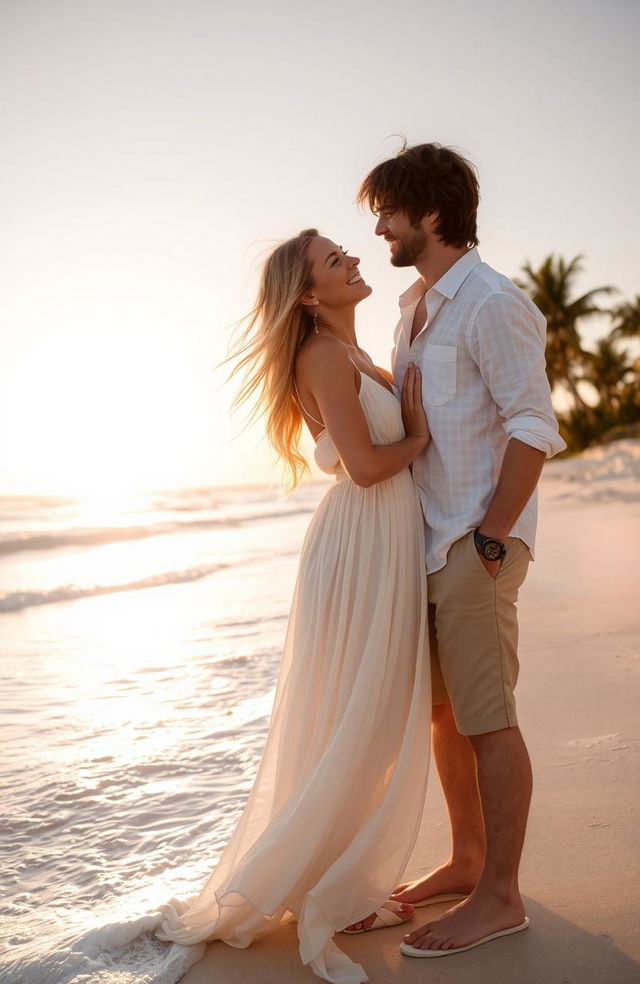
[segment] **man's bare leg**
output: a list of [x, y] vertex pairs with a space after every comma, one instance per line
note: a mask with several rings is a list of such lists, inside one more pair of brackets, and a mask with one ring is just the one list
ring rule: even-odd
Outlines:
[[420, 948], [437, 948], [448, 949], [467, 945], [492, 933], [521, 924], [525, 915], [518, 884], [518, 870], [524, 839], [532, 786], [531, 768], [526, 746], [517, 727], [469, 737], [477, 759], [478, 780], [486, 833], [486, 856], [480, 880], [471, 895], [443, 915], [405, 936], [405, 942]]
[[477, 781], [476, 760], [473, 747], [468, 738], [458, 733], [450, 704], [437, 704], [433, 706], [432, 723], [432, 736], [434, 756], [448, 809], [452, 843], [450, 859], [423, 878], [398, 888], [391, 897], [400, 901], [414, 903], [433, 896], [452, 893], [469, 894], [474, 888], [481, 874], [485, 850], [485, 834]]
[[[471, 892], [481, 873], [484, 854], [484, 831], [478, 791], [475, 756], [469, 740], [457, 731], [450, 704], [433, 706], [432, 725], [433, 749], [448, 808], [452, 837], [452, 858], [424, 878], [410, 884], [408, 889], [400, 888], [390, 896], [400, 902], [409, 903], [434, 895]], [[363, 922], [347, 927], [352, 930], [371, 926], [376, 914], [372, 914]]]

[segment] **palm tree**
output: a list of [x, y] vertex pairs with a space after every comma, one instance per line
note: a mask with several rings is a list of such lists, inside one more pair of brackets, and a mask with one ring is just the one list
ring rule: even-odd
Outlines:
[[523, 268], [526, 279], [516, 283], [526, 291], [546, 318], [548, 326], [546, 352], [547, 370], [551, 386], [564, 386], [570, 391], [575, 405], [580, 407], [588, 417], [592, 416], [592, 409], [583, 399], [578, 389], [579, 369], [585, 358], [579, 333], [578, 322], [588, 317], [601, 313], [602, 309], [595, 303], [596, 295], [612, 293], [616, 289], [609, 286], [594, 289], [579, 297], [572, 298], [575, 277], [582, 271], [582, 256], [578, 255], [567, 264], [562, 257], [549, 254], [536, 271], [528, 262]]
[[640, 295], [637, 295], [634, 301], [624, 302], [612, 310], [611, 313], [613, 320], [613, 327], [611, 335], [614, 338], [640, 338]]
[[598, 340], [596, 344], [596, 351], [585, 353], [584, 363], [586, 371], [585, 378], [598, 390], [605, 413], [616, 414], [619, 410], [627, 376], [634, 373], [633, 365], [628, 361], [628, 353], [617, 349], [615, 340], [610, 336]]

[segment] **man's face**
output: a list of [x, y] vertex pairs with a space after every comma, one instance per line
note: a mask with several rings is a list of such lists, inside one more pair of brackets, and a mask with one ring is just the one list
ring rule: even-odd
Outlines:
[[375, 229], [376, 235], [383, 236], [390, 246], [390, 260], [393, 265], [398, 267], [413, 266], [424, 257], [428, 243], [428, 231], [424, 228], [426, 216], [417, 227], [412, 225], [406, 213], [390, 207], [380, 207], [378, 214], [378, 219]]

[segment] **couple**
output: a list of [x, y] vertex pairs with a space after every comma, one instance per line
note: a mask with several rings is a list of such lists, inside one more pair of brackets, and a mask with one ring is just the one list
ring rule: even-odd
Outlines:
[[[250, 799], [222, 859], [198, 898], [164, 905], [159, 937], [186, 944], [218, 939], [239, 948], [295, 918], [302, 959], [319, 977], [337, 984], [361, 984], [367, 974], [334, 944], [335, 932], [364, 932], [413, 920], [415, 907], [457, 901], [447, 912], [406, 934], [400, 950], [410, 957], [444, 956], [528, 927], [518, 884], [518, 870], [531, 792], [531, 765], [516, 719], [514, 689], [518, 673], [516, 599], [533, 551], [536, 521], [536, 486], [544, 460], [562, 449], [545, 372], [545, 322], [538, 310], [514, 284], [481, 261], [476, 248], [477, 179], [471, 165], [453, 150], [429, 143], [408, 148], [371, 170], [357, 196], [377, 215], [376, 233], [388, 242], [393, 266], [415, 266], [420, 278], [401, 296], [391, 375], [377, 367], [357, 343], [354, 308], [371, 293], [358, 268], [359, 259], [311, 229], [277, 247], [265, 263], [257, 302], [240, 345], [239, 366], [247, 371], [240, 399], [255, 393], [266, 416], [268, 437], [296, 482], [304, 466], [298, 443], [303, 421], [316, 441], [315, 461], [336, 479], [313, 517], [304, 543], [268, 740]], [[452, 826], [451, 860], [412, 884], [397, 885], [418, 834], [428, 775], [430, 732]]]

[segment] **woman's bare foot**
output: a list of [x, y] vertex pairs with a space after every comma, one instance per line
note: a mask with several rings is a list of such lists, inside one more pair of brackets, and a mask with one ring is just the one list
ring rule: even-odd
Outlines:
[[[377, 913], [373, 912], [362, 921], [349, 925], [342, 931], [349, 932], [356, 932], [369, 930], [375, 920]], [[401, 922], [408, 922], [412, 918], [414, 911], [413, 906], [401, 902], [397, 916], [401, 918]]]
[[474, 889], [480, 877], [482, 869], [482, 858], [472, 860], [458, 861], [450, 861], [440, 866], [423, 878], [398, 886], [391, 895], [392, 899], [414, 905], [434, 896], [453, 894], [469, 895]]

